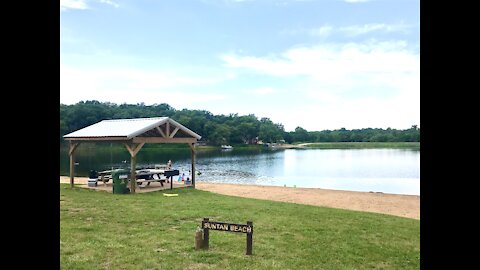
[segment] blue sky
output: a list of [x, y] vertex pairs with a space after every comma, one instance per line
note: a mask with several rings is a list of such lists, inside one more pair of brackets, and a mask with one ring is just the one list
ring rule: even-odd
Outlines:
[[60, 0], [60, 103], [73, 104], [83, 100], [97, 100], [102, 102], [159, 104], [167, 103], [177, 109], [202, 109], [217, 114], [237, 113], [241, 115], [254, 114], [258, 117], [267, 117], [276, 123], [282, 123], [288, 132], [299, 126], [311, 131], [343, 128], [352, 129], [369, 127], [405, 129], [420, 123], [419, 0], [180, 0]]

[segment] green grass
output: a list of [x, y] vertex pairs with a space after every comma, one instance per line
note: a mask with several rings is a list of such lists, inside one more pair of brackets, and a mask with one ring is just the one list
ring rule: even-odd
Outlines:
[[201, 151], [199, 152], [208, 151], [217, 150], [220, 148], [216, 146], [204, 145], [206, 146], [198, 146], [196, 147], [196, 151]]
[[[113, 194], [78, 188], [70, 189], [68, 184], [60, 184], [60, 269], [67, 269], [419, 269], [420, 243], [420, 225], [418, 220], [378, 214], [226, 196], [193, 189], [177, 189], [178, 197], [165, 197], [159, 192], [130, 195]], [[210, 250], [194, 250], [195, 231], [204, 216], [211, 220], [244, 224], [248, 220], [254, 221], [253, 256], [245, 256], [246, 234], [215, 231], [210, 231]]]
[[314, 143], [305, 145], [307, 148], [324, 149], [345, 149], [366, 148], [401, 148], [416, 149], [420, 149], [420, 142], [326, 142], [324, 143]]

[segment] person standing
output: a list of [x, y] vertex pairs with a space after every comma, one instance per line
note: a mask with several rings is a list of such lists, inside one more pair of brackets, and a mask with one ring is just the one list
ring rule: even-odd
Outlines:
[[[168, 160], [166, 168], [166, 170], [171, 170], [172, 168], [172, 161], [170, 160]], [[168, 177], [167, 179], [167, 183], [170, 183], [170, 181]]]

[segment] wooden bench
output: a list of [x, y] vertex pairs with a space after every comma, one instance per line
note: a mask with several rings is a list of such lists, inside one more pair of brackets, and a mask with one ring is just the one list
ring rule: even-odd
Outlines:
[[165, 181], [168, 179], [149, 179], [151, 180], [143, 179], [137, 179], [136, 181], [139, 186], [141, 186], [145, 181], [147, 184], [147, 186], [150, 185], [151, 182], [160, 182], [160, 183], [163, 188]]

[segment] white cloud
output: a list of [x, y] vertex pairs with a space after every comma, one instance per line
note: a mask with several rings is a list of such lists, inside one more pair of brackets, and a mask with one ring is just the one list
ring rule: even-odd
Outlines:
[[226, 72], [225, 75], [226, 78], [229, 79], [233, 79], [237, 78], [237, 74], [234, 72]]
[[192, 87], [215, 84], [225, 79], [224, 77], [214, 78], [181, 76], [167, 72], [146, 70], [127, 68], [81, 68], [60, 64], [60, 102], [66, 104], [72, 104], [84, 100], [94, 100], [118, 103], [138, 103], [143, 102], [147, 104], [160, 103], [165, 102], [177, 108], [187, 106], [193, 103], [227, 99], [227, 96], [222, 94], [208, 94], [185, 91], [176, 91], [180, 88], [185, 87]]
[[[60, 0], [60, 5], [61, 11], [64, 11], [68, 9], [77, 9], [84, 10], [89, 8], [87, 5], [86, 0]], [[120, 7], [119, 6], [119, 4], [111, 0], [100, 0], [99, 2], [113, 6], [116, 8]]]
[[232, 54], [221, 56], [227, 66], [234, 68], [245, 68], [257, 72], [277, 76], [283, 76], [306, 75], [316, 79], [339, 79], [353, 75], [368, 74], [382, 74], [394, 72], [419, 72], [419, 56], [406, 50], [406, 42], [401, 41], [387, 42], [381, 42], [371, 41], [366, 43], [328, 44], [324, 44], [313, 47], [301, 47], [290, 49], [278, 56], [261, 57], [247, 56], [240, 56]]
[[347, 35], [352, 36], [356, 36], [376, 31], [393, 32], [406, 32], [406, 31], [413, 26], [410, 26], [402, 23], [398, 24], [380, 24], [376, 23], [378, 24], [371, 24], [357, 25], [342, 27], [339, 28], [339, 31], [343, 32]]
[[312, 84], [310, 89], [306, 90], [306, 95], [312, 102], [303, 108], [304, 112], [303, 115], [308, 118], [304, 127], [308, 130], [315, 130], [319, 124], [329, 129], [337, 129], [343, 127], [351, 129], [371, 127], [386, 128], [391, 127], [405, 129], [414, 124], [420, 124], [420, 92], [419, 88], [420, 80], [418, 75], [413, 75], [395, 76], [390, 76], [388, 84], [378, 85], [374, 83], [369, 84], [360, 82], [359, 88], [370, 87], [391, 87], [395, 88], [394, 94], [386, 95], [361, 95], [357, 97], [345, 97], [334, 92], [317, 88]]
[[260, 95], [268, 95], [274, 93], [275, 93], [275, 89], [274, 89], [270, 87], [260, 87], [262, 88], [258, 88], [251, 91], [253, 94]]
[[60, 7], [62, 11], [69, 9], [86, 9], [88, 8], [86, 4], [85, 0], [60, 0]]
[[226, 66], [237, 70], [263, 74], [281, 78], [285, 80], [289, 77], [298, 83], [289, 87], [285, 92], [296, 93], [289, 96], [290, 102], [301, 101], [303, 105], [294, 111], [285, 111], [275, 112], [275, 118], [285, 125], [286, 130], [292, 130], [299, 125], [299, 119], [302, 119], [302, 127], [308, 130], [319, 130], [320, 125], [323, 129], [379, 127], [408, 128], [413, 124], [419, 124], [420, 107], [419, 70], [420, 65], [418, 52], [407, 51], [407, 43], [403, 41], [394, 41], [386, 42], [371, 41], [363, 43], [329, 44], [324, 44], [316, 46], [292, 48], [280, 54], [261, 57], [232, 55], [226, 55], [222, 57]]
[[100, 0], [101, 3], [103, 3], [114, 6], [116, 8], [120, 7], [118, 6], [120, 5], [110, 0]]
[[369, 32], [385, 29], [385, 24], [367, 24], [359, 26], [357, 25], [352, 26], [342, 27], [339, 29], [349, 35], [354, 36], [368, 33]]
[[398, 94], [388, 97], [362, 97], [351, 99], [347, 99], [329, 92], [318, 89], [312, 88], [305, 92], [299, 91], [295, 93], [296, 98], [302, 100], [304, 106], [293, 106], [296, 109], [278, 110], [273, 113], [271, 109], [265, 113], [271, 117], [274, 122], [280, 122], [284, 124], [285, 130], [293, 131], [298, 125], [310, 131], [316, 131], [328, 129], [338, 129], [342, 127], [349, 129], [358, 129], [370, 127], [375, 128], [389, 128], [406, 129], [415, 124], [420, 125], [420, 106], [419, 79], [412, 79], [411, 81], [398, 86], [400, 90]]
[[320, 37], [325, 38], [333, 35], [342, 36], [353, 37], [370, 33], [374, 32], [381, 33], [387, 33], [400, 32], [407, 33], [413, 28], [418, 26], [406, 24], [402, 22], [394, 24], [373, 23], [360, 25], [356, 25], [342, 26], [338, 27], [330, 25], [324, 25], [318, 28], [296, 28], [284, 29], [278, 32], [282, 35], [296, 35], [307, 34], [314, 37]]
[[326, 25], [316, 29], [312, 29], [309, 31], [310, 35], [314, 36], [325, 37], [329, 36], [332, 33], [333, 27], [328, 25]]
[[399, 32], [408, 33], [409, 30], [415, 27], [414, 25], [409, 25], [402, 22], [395, 24], [391, 24], [375, 23], [360, 25], [354, 25], [339, 27], [329, 26], [331, 25], [325, 25], [318, 28], [310, 29], [294, 29], [284, 30], [279, 33], [284, 34], [290, 34], [292, 35], [302, 33], [307, 33], [311, 36], [320, 37], [327, 37], [333, 34], [338, 34], [343, 35], [348, 37], [352, 37], [366, 34], [374, 32], [390, 33], [395, 32]]

